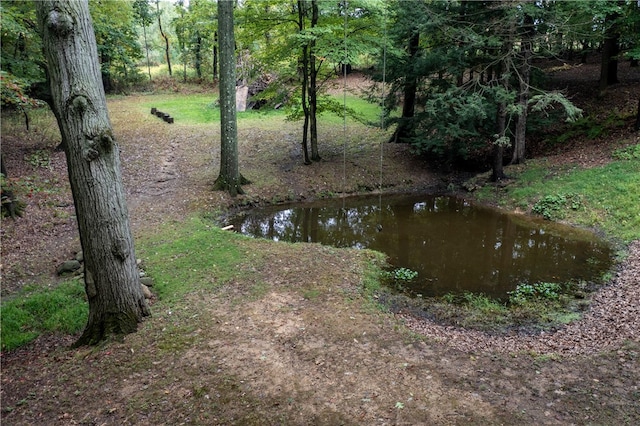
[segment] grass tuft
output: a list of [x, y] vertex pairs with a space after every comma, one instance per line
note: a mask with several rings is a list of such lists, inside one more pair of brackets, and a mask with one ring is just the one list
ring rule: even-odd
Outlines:
[[48, 332], [57, 332], [71, 334], [81, 331], [87, 321], [88, 311], [84, 287], [79, 280], [68, 280], [53, 288], [26, 288], [17, 296], [4, 302], [1, 307], [1, 346], [3, 351], [17, 348], [33, 340], [43, 333]]
[[138, 252], [145, 260], [146, 273], [155, 279], [154, 290], [161, 300], [176, 300], [188, 293], [202, 289], [211, 289], [226, 283], [242, 272], [241, 265], [256, 254], [245, 252], [239, 242], [246, 237], [227, 231], [222, 231], [213, 223], [201, 218], [193, 217], [182, 222], [164, 224], [156, 234], [140, 242]]

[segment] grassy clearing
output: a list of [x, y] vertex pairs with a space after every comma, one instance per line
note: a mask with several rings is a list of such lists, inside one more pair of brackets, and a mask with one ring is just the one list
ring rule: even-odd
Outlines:
[[514, 182], [502, 191], [496, 191], [494, 187], [486, 186], [477, 195], [478, 199], [485, 201], [492, 201], [509, 208], [518, 208], [540, 214], [550, 220], [562, 220], [579, 225], [603, 230], [609, 237], [627, 242], [640, 238], [640, 156], [637, 144], [619, 152], [616, 160], [604, 166], [585, 169], [576, 167], [551, 168], [544, 159], [531, 161], [525, 169], [515, 169], [508, 172], [515, 178]]
[[[219, 124], [220, 116], [218, 101], [218, 95], [213, 93], [194, 93], [187, 96], [178, 93], [174, 94], [154, 95], [145, 97], [146, 101], [141, 105], [149, 109], [155, 107], [164, 112], [171, 114], [179, 123], [190, 124]], [[346, 107], [358, 111], [362, 121], [376, 123], [380, 121], [380, 107], [353, 95], [348, 95], [346, 99]], [[276, 117], [284, 119], [288, 113], [285, 109], [275, 110], [269, 109], [240, 112], [237, 115], [239, 121], [262, 120]], [[343, 117], [328, 112], [319, 116], [319, 122], [328, 126], [337, 126], [343, 123]], [[343, 98], [337, 96], [333, 98], [342, 104]], [[348, 117], [348, 123], [352, 124], [354, 120]]]
[[88, 307], [83, 284], [77, 278], [62, 283], [54, 288], [30, 287], [23, 290], [19, 295], [3, 302], [0, 321], [1, 327], [1, 344], [2, 350], [10, 350], [23, 345], [33, 340], [43, 333], [50, 332], [58, 332], [72, 334], [79, 332], [86, 323], [88, 315]]

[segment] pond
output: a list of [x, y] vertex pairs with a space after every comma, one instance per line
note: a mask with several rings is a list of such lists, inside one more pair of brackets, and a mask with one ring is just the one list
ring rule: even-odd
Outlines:
[[407, 268], [419, 273], [407, 290], [413, 295], [432, 296], [464, 292], [483, 293], [489, 296], [502, 299], [520, 283], [553, 282], [561, 283], [573, 280], [597, 281], [612, 265], [612, 247], [590, 232], [524, 215], [510, 213], [484, 206], [476, 205], [462, 198], [424, 195], [350, 198], [253, 210], [232, 221], [235, 229], [246, 235], [290, 242], [315, 242], [338, 247], [366, 248], [384, 252], [394, 268]]

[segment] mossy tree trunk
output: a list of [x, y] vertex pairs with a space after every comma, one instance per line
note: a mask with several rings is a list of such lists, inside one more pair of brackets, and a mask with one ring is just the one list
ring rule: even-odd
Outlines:
[[76, 212], [81, 243], [85, 259], [85, 287], [89, 304], [89, 317], [85, 330], [76, 345], [95, 344], [111, 335], [135, 332], [138, 324], [149, 312], [140, 283], [120, 168], [119, 149], [114, 138], [108, 114], [98, 59], [97, 47], [87, 1], [40, 0], [36, 3], [39, 26], [42, 34], [44, 55], [47, 61], [53, 102], [58, 112], [61, 135], [64, 142], [69, 176]]
[[236, 98], [235, 43], [233, 17], [234, 1], [218, 1], [218, 23], [220, 55], [220, 83], [219, 87], [220, 97], [221, 125], [221, 153], [220, 172], [215, 184], [216, 189], [228, 191], [232, 197], [243, 193], [241, 185], [249, 182], [242, 177], [239, 171], [238, 158], [237, 133]]

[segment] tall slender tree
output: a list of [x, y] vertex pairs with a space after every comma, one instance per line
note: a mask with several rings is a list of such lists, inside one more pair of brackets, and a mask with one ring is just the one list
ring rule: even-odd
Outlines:
[[165, 56], [167, 63], [169, 76], [173, 75], [172, 74], [171, 58], [170, 51], [170, 45], [168, 36], [165, 32], [162, 27], [162, 20], [161, 18], [162, 12], [160, 8], [160, 0], [156, 0], [156, 12], [159, 30], [165, 44]]
[[153, 16], [150, 10], [148, 0], [135, 0], [133, 4], [134, 13], [138, 22], [143, 28], [143, 35], [146, 55], [146, 59], [149, 79], [151, 82], [152, 78], [150, 66], [149, 49], [147, 34], [147, 28], [153, 21]]
[[220, 53], [220, 84], [219, 88], [220, 96], [221, 126], [221, 149], [220, 172], [215, 184], [216, 189], [228, 191], [231, 196], [235, 196], [244, 192], [241, 185], [249, 182], [241, 176], [239, 169], [238, 158], [237, 118], [236, 111], [236, 71], [234, 26], [233, 1], [218, 1], [218, 18]]
[[37, 3], [37, 16], [43, 39], [43, 49], [50, 77], [52, 98], [60, 115], [59, 123], [62, 137], [65, 142], [69, 177], [75, 205], [81, 243], [85, 259], [85, 287], [89, 303], [89, 316], [87, 325], [77, 344], [94, 344], [113, 334], [125, 334], [135, 331], [139, 322], [150, 313], [141, 289], [120, 168], [119, 151], [109, 119], [104, 90], [102, 85], [96, 43], [87, 0], [70, 2], [59, 0], [42, 0]]

